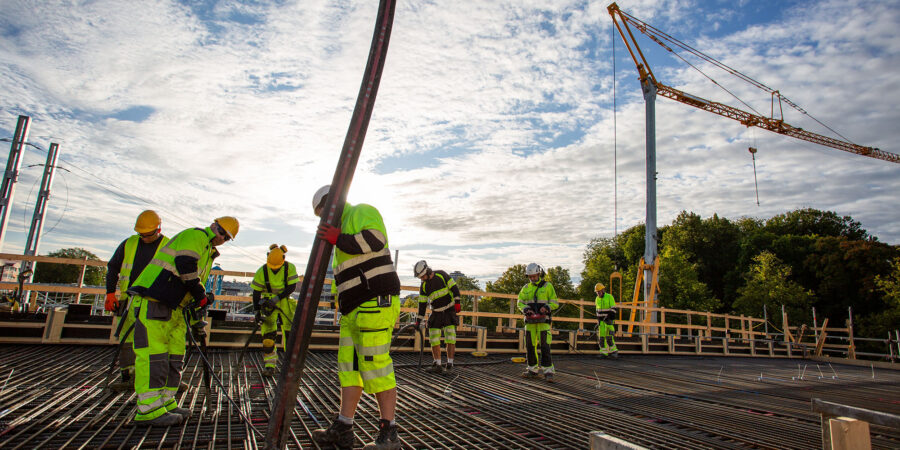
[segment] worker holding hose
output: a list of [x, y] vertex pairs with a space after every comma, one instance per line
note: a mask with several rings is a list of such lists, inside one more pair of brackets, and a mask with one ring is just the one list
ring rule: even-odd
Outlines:
[[[353, 425], [353, 418], [363, 391], [375, 395], [380, 414], [378, 435], [374, 442], [366, 445], [365, 449], [397, 449], [401, 447], [395, 416], [397, 397], [396, 381], [391, 357], [389, 353], [393, 329], [399, 316], [400, 304], [400, 282], [392, 261], [386, 229], [378, 209], [366, 204], [351, 205], [347, 202], [341, 215], [339, 226], [323, 223], [319, 225], [317, 236], [335, 246], [332, 262], [334, 274], [332, 286], [341, 314], [339, 348], [337, 357], [338, 375], [341, 387], [340, 412], [328, 428], [314, 430], [311, 437], [321, 446], [329, 445], [342, 449], [352, 448], [356, 441]], [[325, 185], [314, 194], [312, 204], [315, 215], [321, 218], [331, 186]]]
[[525, 338], [527, 367], [521, 376], [525, 378], [538, 378], [542, 374], [546, 381], [553, 382], [554, 367], [552, 363], [550, 326], [552, 312], [560, 307], [554, 287], [545, 278], [546, 274], [542, 266], [536, 263], [528, 263], [525, 272], [530, 281], [520, 291], [518, 297], [518, 308], [525, 316]]
[[614, 338], [615, 330], [614, 321], [617, 310], [615, 301], [612, 295], [605, 292], [605, 285], [598, 283], [595, 286], [595, 291], [597, 296], [595, 300], [596, 312], [598, 323], [598, 344], [601, 357], [609, 356], [613, 358], [618, 358], [618, 353]]
[[[434, 363], [428, 371], [432, 373], [442, 373], [453, 369], [456, 339], [456, 330], [459, 320], [457, 314], [461, 308], [459, 289], [454, 279], [443, 270], [432, 270], [425, 261], [421, 260], [414, 265], [414, 275], [421, 280], [418, 311], [416, 322], [417, 327], [420, 327], [421, 319], [425, 315], [426, 307], [430, 305], [432, 311], [428, 318], [427, 325]], [[441, 365], [441, 351], [440, 342], [442, 330], [447, 348], [447, 354], [448, 358], [446, 368]]]
[[159, 246], [168, 243], [168, 238], [161, 234], [161, 219], [154, 210], [145, 210], [137, 217], [134, 228], [135, 234], [122, 241], [107, 264], [105, 310], [111, 312], [120, 317], [121, 322], [118, 337], [122, 343], [119, 347], [118, 362], [122, 380], [109, 384], [110, 389], [120, 392], [132, 390], [134, 386], [134, 369], [133, 332], [134, 316], [127, 290], [134, 282], [153, 257]]
[[190, 228], [178, 233], [165, 245], [159, 248], [153, 258], [129, 290], [135, 312], [134, 342], [135, 362], [135, 391], [137, 395], [137, 412], [134, 419], [139, 425], [170, 426], [182, 423], [190, 414], [190, 409], [178, 407], [175, 397], [180, 381], [186, 342], [186, 311], [195, 317], [200, 315], [194, 313], [212, 302], [204, 287], [213, 262], [214, 248], [235, 237], [240, 226], [235, 217], [225, 216], [217, 219], [206, 228]]
[[263, 341], [263, 356], [265, 367], [262, 373], [265, 376], [274, 376], [277, 361], [276, 340], [279, 323], [281, 328], [283, 349], [296, 309], [296, 301], [290, 298], [296, 287], [299, 278], [295, 265], [285, 260], [286, 246], [282, 245], [272, 244], [267, 255], [267, 262], [257, 270], [251, 285], [253, 290], [252, 297], [256, 320], [261, 323], [260, 328]]

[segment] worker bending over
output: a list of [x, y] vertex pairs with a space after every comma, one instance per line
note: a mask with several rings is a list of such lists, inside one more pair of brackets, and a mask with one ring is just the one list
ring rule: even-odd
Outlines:
[[[394, 419], [397, 400], [396, 382], [390, 352], [392, 332], [399, 316], [400, 304], [400, 282], [392, 261], [385, 224], [377, 209], [367, 204], [351, 205], [347, 202], [343, 209], [338, 227], [323, 222], [319, 226], [317, 236], [335, 246], [332, 263], [335, 278], [332, 287], [341, 313], [339, 347], [337, 358], [339, 380], [341, 387], [340, 413], [327, 429], [314, 429], [312, 437], [320, 446], [331, 445], [341, 449], [353, 447], [356, 440], [353, 425], [353, 418], [363, 391], [375, 395], [380, 413], [379, 430], [375, 441], [366, 445], [364, 449], [397, 449], [401, 446], [396, 423]], [[327, 217], [335, 211], [325, 211], [330, 186], [326, 185], [315, 193], [312, 204], [316, 216]]]
[[134, 337], [135, 365], [135, 391], [137, 395], [137, 412], [134, 419], [137, 423], [156, 426], [170, 426], [179, 424], [190, 415], [190, 410], [178, 407], [175, 397], [180, 381], [186, 342], [187, 324], [184, 315], [186, 309], [192, 316], [212, 302], [203, 287], [213, 264], [214, 248], [235, 237], [240, 226], [235, 217], [226, 216], [216, 219], [209, 227], [184, 229], [159, 249], [128, 292], [132, 297], [135, 319]]
[[267, 262], [257, 270], [252, 283], [253, 295], [253, 305], [257, 321], [261, 323], [260, 328], [263, 341], [263, 354], [265, 365], [263, 376], [273, 376], [276, 368], [277, 359], [277, 352], [275, 347], [279, 320], [282, 334], [282, 348], [284, 348], [287, 337], [287, 331], [290, 329], [296, 308], [296, 301], [289, 296], [296, 290], [298, 277], [295, 265], [285, 260], [285, 255], [287, 248], [283, 245], [272, 244], [267, 255]]
[[426, 307], [430, 305], [432, 311], [427, 320], [427, 326], [434, 363], [428, 371], [434, 373], [443, 373], [445, 369], [441, 364], [441, 351], [440, 342], [442, 330], [447, 348], [447, 359], [446, 371], [452, 370], [455, 351], [456, 337], [456, 328], [459, 322], [457, 314], [461, 308], [459, 290], [454, 279], [443, 270], [432, 270], [425, 261], [421, 260], [414, 265], [414, 275], [421, 280], [418, 311], [416, 322], [417, 329], [421, 324], [421, 318], [425, 315]]

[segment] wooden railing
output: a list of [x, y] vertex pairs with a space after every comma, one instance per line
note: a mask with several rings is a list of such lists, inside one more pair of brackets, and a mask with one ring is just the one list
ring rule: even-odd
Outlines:
[[[738, 354], [752, 356], [820, 356], [826, 353], [835, 353], [852, 359], [856, 358], [852, 327], [827, 327], [827, 321], [819, 327], [790, 326], [785, 333], [762, 319], [748, 316], [662, 308], [619, 303], [619, 318], [615, 323], [617, 339], [626, 352], [684, 354], [699, 354], [713, 351], [718, 354]], [[472, 332], [481, 347], [491, 347], [486, 341], [490, 335], [501, 341], [509, 336], [518, 337], [518, 345], [513, 347], [514, 352], [523, 349], [522, 315], [516, 309], [517, 296], [513, 294], [495, 293], [480, 291], [461, 291], [462, 295], [473, 298], [471, 310], [460, 311], [461, 333]], [[580, 300], [560, 299], [561, 309], [577, 308], [577, 316], [566, 317], [559, 313], [554, 316], [555, 335], [566, 338], [570, 351], [590, 352], [589, 347], [597, 347], [591, 336], [596, 320], [593, 315], [594, 302]], [[104, 261], [17, 255], [0, 253], [1, 259], [75, 265], [81, 268], [79, 281], [70, 285], [24, 284], [24, 291], [103, 295], [106, 289], [83, 286], [84, 274], [87, 267], [107, 265]], [[51, 312], [47, 314], [45, 326], [30, 322], [29, 327], [43, 327], [45, 338], [40, 342], [55, 342], [64, 339], [60, 312]], [[506, 300], [509, 306], [502, 312], [480, 310], [480, 306], [485, 298]], [[252, 280], [254, 272], [213, 270], [211, 274]], [[218, 295], [215, 300], [229, 302], [250, 302], [250, 296]], [[418, 293], [418, 286], [402, 286], [402, 295]], [[0, 290], [17, 290], [17, 283], [1, 282]], [[10, 340], [10, 336], [0, 336], [0, 342], [31, 342], [34, 340]], [[97, 340], [93, 343], [111, 343], [115, 340], [110, 335]], [[401, 307], [402, 312], [415, 314], [417, 307]], [[220, 333], [246, 334], [246, 330], [224, 330]], [[318, 307], [328, 309], [334, 306], [329, 302], [321, 301]], [[649, 321], [655, 311], [660, 321], [653, 323]], [[490, 327], [479, 326], [479, 321], [497, 324]], [[826, 338], [838, 339], [838, 343], [826, 343]], [[59, 322], [53, 332], [54, 320]], [[113, 324], [92, 326], [109, 327]], [[76, 328], [82, 325], [67, 325]]]

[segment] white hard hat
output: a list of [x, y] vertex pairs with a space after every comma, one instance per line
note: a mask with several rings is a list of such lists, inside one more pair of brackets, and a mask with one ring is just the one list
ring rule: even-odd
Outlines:
[[414, 277], [418, 278], [425, 274], [429, 268], [425, 260], [421, 260], [416, 262], [414, 266]]
[[318, 189], [315, 193], [312, 200], [312, 206], [314, 211], [322, 202], [329, 192], [330, 185], [325, 185]]
[[525, 273], [527, 276], [534, 275], [543, 275], [544, 271], [542, 267], [539, 264], [535, 263], [530, 263], [526, 266]]

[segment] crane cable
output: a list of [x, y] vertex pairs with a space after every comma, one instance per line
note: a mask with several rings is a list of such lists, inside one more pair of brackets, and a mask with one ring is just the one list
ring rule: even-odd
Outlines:
[[611, 27], [612, 43], [612, 57], [613, 85], [613, 112], [614, 134], [614, 243], [617, 236], [617, 224], [618, 220], [617, 211], [617, 107], [616, 84], [617, 80], [616, 75], [616, 44], [615, 26]]
[[811, 115], [804, 109], [784, 96], [777, 90], [771, 88], [760, 82], [701, 52], [658, 29], [623, 11], [619, 11], [625, 19], [632, 21], [637, 28], [655, 42], [673, 54], [715, 84], [760, 116], [764, 116], [757, 111], [730, 91], [721, 85], [685, 59], [670, 47], [660, 41], [664, 40], [713, 65], [778, 98], [779, 102], [783, 102], [810, 118], [847, 142], [853, 143], [852, 141]]

